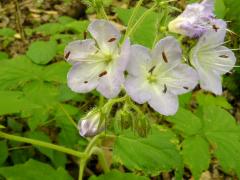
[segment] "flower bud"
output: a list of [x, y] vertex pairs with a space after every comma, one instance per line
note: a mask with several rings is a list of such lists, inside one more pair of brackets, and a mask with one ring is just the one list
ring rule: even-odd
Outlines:
[[[81, 136], [86, 137], [91, 137], [96, 135], [102, 131], [104, 130], [104, 122], [101, 122], [100, 120], [101, 116], [100, 112], [97, 110], [92, 110], [81, 120], [80, 121], [78, 125], [79, 133]], [[99, 124], [100, 122], [102, 123], [100, 124]]]

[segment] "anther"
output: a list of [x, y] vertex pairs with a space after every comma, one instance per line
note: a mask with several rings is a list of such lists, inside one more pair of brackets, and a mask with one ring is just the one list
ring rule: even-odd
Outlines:
[[164, 51], [162, 53], [162, 57], [165, 63], [168, 63], [168, 60], [166, 55]]
[[65, 56], [65, 59], [69, 59], [67, 58], [69, 57], [71, 52], [69, 51], [68, 51]]
[[108, 42], [112, 42], [116, 40], [116, 38], [114, 37], [110, 39], [109, 38]]
[[228, 58], [230, 56], [225, 55], [221, 55], [218, 57], [224, 58]]
[[184, 86], [183, 88], [187, 90], [190, 89], [188, 87]]
[[107, 71], [103, 71], [103, 72], [99, 74], [99, 77], [101, 77], [107, 74]]
[[212, 27], [215, 31], [216, 33], [218, 31], [219, 27], [218, 28], [215, 24], [213, 25], [212, 26]]
[[83, 35], [84, 39], [88, 38], [87, 37], [87, 32], [85, 31], [84, 30]]
[[89, 83], [87, 82], [89, 81], [84, 81], [85, 84]]
[[148, 72], [152, 74], [152, 73], [156, 67], [157, 66], [153, 66]]
[[166, 84], [164, 84], [164, 88], [163, 93], [165, 94], [167, 92], [167, 88]]

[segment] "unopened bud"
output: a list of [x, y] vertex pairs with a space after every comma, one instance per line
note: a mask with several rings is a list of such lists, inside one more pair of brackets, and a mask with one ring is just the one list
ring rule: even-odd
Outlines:
[[91, 137], [96, 135], [102, 131], [104, 130], [104, 122], [102, 122], [100, 121], [101, 117], [101, 115], [99, 111], [97, 110], [92, 110], [94, 111], [90, 111], [82, 120], [81, 119], [78, 125], [79, 133], [81, 136], [86, 137]]

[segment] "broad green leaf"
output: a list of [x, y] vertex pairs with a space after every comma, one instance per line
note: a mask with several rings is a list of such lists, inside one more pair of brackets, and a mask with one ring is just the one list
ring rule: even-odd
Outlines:
[[174, 123], [174, 128], [181, 132], [182, 134], [187, 136], [192, 135], [194, 135], [198, 133], [201, 129], [202, 128], [201, 119], [200, 119], [192, 113], [192, 112], [182, 108], [179, 108], [178, 112], [173, 116], [171, 116], [167, 117], [167, 120], [173, 123]]
[[55, 63], [45, 67], [43, 70], [43, 79], [46, 81], [52, 81], [62, 83], [66, 83], [67, 75], [67, 73], [69, 70], [70, 65], [67, 63], [63, 61], [60, 62], [56, 63]]
[[73, 178], [69, 175], [68, 175], [67, 171], [62, 168], [58, 168], [57, 170], [53, 168], [50, 165], [31, 159], [29, 161], [24, 164], [15, 165], [10, 167], [6, 167], [0, 168], [0, 174], [6, 178], [8, 179], [19, 180], [72, 180]]
[[55, 167], [65, 167], [65, 164], [66, 166], [68, 159], [67, 161], [67, 157], [66, 154], [63, 153], [58, 151], [54, 151], [53, 154], [53, 159], [51, 160]]
[[213, 95], [209, 94], [204, 94], [203, 92], [199, 92], [198, 94], [197, 92], [196, 98], [197, 102], [199, 105], [204, 107], [205, 106], [213, 105], [225, 108], [226, 109], [232, 109], [232, 105], [229, 103], [225, 97], [221, 96], [214, 97]]
[[185, 93], [187, 94], [180, 95], [179, 98], [179, 103], [181, 107], [188, 107], [188, 106], [190, 103], [192, 97], [192, 93]]
[[67, 16], [61, 16], [58, 18], [58, 22], [62, 24], [66, 24], [76, 21], [76, 20], [71, 17]]
[[7, 37], [13, 37], [16, 33], [16, 31], [10, 28], [1, 28], [0, 31], [0, 36]]
[[34, 63], [39, 64], [46, 64], [52, 60], [56, 54], [57, 49], [57, 45], [55, 41], [47, 41], [49, 42], [43, 41], [34, 41], [30, 46], [27, 52], [27, 55]]
[[210, 162], [210, 156], [209, 145], [207, 141], [201, 137], [199, 136], [192, 136], [194, 137], [189, 137], [184, 140], [183, 143], [182, 155], [183, 155], [184, 162], [190, 169], [194, 177], [194, 179], [199, 179], [201, 174], [204, 170], [207, 170]]
[[136, 175], [132, 173], [124, 173], [114, 170], [112, 171], [111, 171], [103, 175], [97, 176], [99, 177], [93, 176], [91, 176], [89, 180], [149, 180], [149, 178], [141, 176]]
[[[133, 43], [136, 43], [147, 46], [148, 47], [152, 47], [153, 42], [155, 38], [156, 33], [156, 29], [157, 13], [153, 12], [151, 14], [146, 17], [144, 21], [139, 25], [137, 29], [131, 37], [131, 41], [132, 39]], [[133, 11], [133, 9], [130, 9], [116, 8], [116, 12], [118, 17], [124, 24], [125, 25], [127, 25], [131, 15]], [[136, 18], [137, 19], [147, 10], [144, 8], [140, 8], [140, 9]]]
[[14, 129], [14, 132], [21, 132], [23, 128], [23, 125], [16, 120], [12, 118], [8, 118], [7, 123], [9, 128], [10, 127], [13, 131]]
[[224, 19], [222, 18], [224, 18], [226, 14], [226, 10], [227, 10], [225, 6], [224, 0], [215, 0], [215, 12], [214, 12], [218, 18]]
[[66, 29], [75, 32], [73, 33], [78, 33], [82, 38], [83, 36], [83, 32], [86, 31], [89, 24], [89, 21], [74, 21], [70, 23], [67, 23], [65, 26]]
[[151, 133], [145, 138], [138, 137], [131, 132], [125, 135], [121, 135], [117, 137], [115, 142], [113, 155], [115, 159], [123, 164], [130, 169], [141, 170], [145, 172], [145, 173], [149, 173], [153, 174], [158, 173], [161, 171], [169, 171], [172, 169], [178, 169], [181, 165], [181, 158], [175, 144], [176, 138], [174, 134], [169, 131], [164, 130], [160, 130], [157, 128], [153, 128]]
[[[31, 132], [27, 134], [28, 137], [32, 139], [40, 140], [46, 142], [51, 143], [51, 141], [49, 137], [44, 133], [40, 131], [33, 131], [35, 132]], [[54, 151], [51, 149], [45, 148], [38, 146], [34, 145], [41, 153], [45, 155], [52, 160], [54, 157]]]
[[2, 140], [1, 142], [0, 140], [0, 166], [5, 162], [8, 156], [8, 148], [6, 140]]
[[0, 52], [0, 60], [8, 59], [8, 54], [4, 52]]
[[48, 23], [44, 24], [36, 28], [35, 31], [40, 32], [46, 35], [53, 35], [59, 33], [64, 30], [64, 26], [62, 24], [56, 23]]
[[23, 98], [23, 93], [19, 91], [0, 91], [0, 115], [4, 115], [8, 114], [19, 113], [23, 110], [24, 110], [27, 105], [31, 105], [31, 103], [29, 103], [24, 99]]
[[32, 63], [30, 59], [25, 56], [17, 56], [17, 57], [10, 60], [4, 60], [0, 61], [0, 89], [12, 89], [18, 87], [19, 85], [23, 85], [27, 82], [31, 80], [38, 79], [41, 77], [42, 73], [42, 68]]
[[206, 136], [208, 140], [214, 148], [214, 154], [217, 158], [218, 159], [220, 164], [225, 171], [228, 172], [234, 171], [236, 173], [240, 176], [240, 166], [239, 168], [240, 160], [240, 139], [239, 128], [236, 124], [236, 122], [234, 118], [226, 111], [218, 107], [213, 107], [209, 106], [204, 109], [204, 131]]

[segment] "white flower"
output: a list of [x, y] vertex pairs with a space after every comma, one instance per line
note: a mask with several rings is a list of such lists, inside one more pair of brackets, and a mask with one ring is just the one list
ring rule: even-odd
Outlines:
[[90, 137], [94, 136], [104, 130], [104, 123], [103, 121], [100, 125], [100, 116], [101, 118], [100, 112], [96, 110], [93, 110], [89, 112], [83, 119], [79, 121], [78, 127], [79, 131], [79, 134], [84, 137]]
[[192, 38], [201, 36], [207, 31], [210, 29], [214, 29], [216, 30], [220, 28], [222, 24], [220, 23], [219, 25], [219, 20], [215, 18], [213, 13], [214, 7], [214, 0], [205, 0], [201, 3], [195, 3], [187, 5], [186, 8], [182, 14], [181, 14], [175, 19], [170, 22], [168, 26], [170, 31], [173, 32], [181, 34]]
[[131, 57], [127, 68], [128, 74], [125, 84], [126, 90], [129, 96], [135, 101], [140, 104], [148, 102], [151, 107], [160, 113], [164, 115], [170, 115], [175, 114], [178, 108], [178, 99], [177, 95], [185, 93], [191, 90], [196, 86], [198, 79], [197, 74], [194, 69], [185, 64], [181, 64], [181, 49], [178, 43], [174, 38], [169, 36], [165, 38], [158, 42], [155, 48], [151, 52], [146, 48], [142, 46], [138, 45], [133, 45], [131, 48]]
[[120, 38], [120, 33], [110, 22], [103, 20], [96, 20], [89, 25], [88, 30], [94, 39], [79, 40], [72, 42], [66, 47], [64, 52], [66, 60], [73, 65], [73, 66], [68, 74], [68, 84], [71, 89], [76, 92], [85, 93], [90, 91], [96, 88], [102, 95], [108, 98], [112, 98], [118, 95], [119, 92], [124, 81], [124, 71], [126, 67], [128, 60], [130, 52], [130, 43], [128, 39], [124, 44], [120, 50], [118, 43]]
[[224, 40], [226, 33], [226, 22], [224, 27], [217, 31], [211, 30], [204, 34], [199, 40], [197, 44], [191, 51], [191, 64], [194, 66], [198, 73], [200, 78], [200, 85], [202, 89], [208, 90], [218, 95], [222, 94], [221, 74], [222, 75], [228, 72], [233, 68], [236, 61], [236, 58], [234, 54], [231, 50], [224, 46], [221, 46], [224, 44]]

